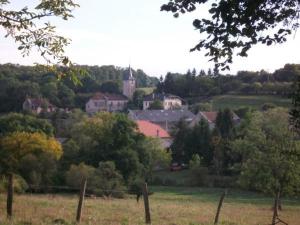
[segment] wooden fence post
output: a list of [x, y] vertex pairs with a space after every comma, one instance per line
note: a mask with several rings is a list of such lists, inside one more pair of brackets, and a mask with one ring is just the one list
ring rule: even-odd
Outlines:
[[143, 197], [144, 201], [145, 213], [145, 218], [146, 224], [151, 224], [150, 208], [149, 206], [148, 191], [147, 183], [144, 183], [143, 188]]
[[13, 214], [13, 196], [14, 192], [13, 181], [13, 175], [11, 172], [8, 176], [8, 180], [7, 193], [7, 216], [10, 220], [12, 218]]
[[83, 178], [81, 184], [80, 193], [78, 205], [77, 211], [76, 222], [79, 223], [80, 223], [81, 219], [83, 204], [86, 190], [87, 180], [86, 178]]
[[221, 196], [218, 207], [217, 212], [215, 218], [214, 225], [218, 224], [219, 218], [220, 213], [223, 202], [226, 194], [227, 194], [227, 190], [225, 190]]

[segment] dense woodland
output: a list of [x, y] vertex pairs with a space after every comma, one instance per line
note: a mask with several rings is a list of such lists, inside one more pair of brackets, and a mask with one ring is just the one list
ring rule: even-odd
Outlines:
[[217, 95], [230, 93], [241, 94], [265, 94], [287, 96], [291, 93], [292, 89], [291, 88], [294, 81], [300, 73], [300, 65], [294, 64], [287, 64], [283, 68], [279, 69], [272, 73], [269, 73], [263, 70], [258, 72], [248, 71], [240, 71], [234, 75], [221, 75], [218, 70], [208, 70], [206, 73], [203, 69], [198, 72], [194, 69], [189, 71], [185, 74], [171, 73], [167, 74], [164, 79], [161, 76], [160, 82], [157, 87], [157, 91], [174, 94], [183, 98], [187, 98], [189, 99], [201, 96], [205, 96], [207, 97]]

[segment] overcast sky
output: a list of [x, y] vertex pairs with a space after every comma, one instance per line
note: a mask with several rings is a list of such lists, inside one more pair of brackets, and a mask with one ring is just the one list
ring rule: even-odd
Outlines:
[[[72, 39], [72, 43], [67, 49], [67, 53], [73, 61], [79, 64], [94, 65], [113, 65], [125, 67], [130, 63], [134, 69], [141, 68], [149, 75], [156, 76], [164, 75], [168, 72], [186, 72], [188, 68], [204, 69], [213, 68], [212, 64], [208, 63], [208, 58], [204, 58], [204, 53], [196, 52], [190, 53], [189, 49], [195, 45], [200, 39], [200, 34], [193, 28], [192, 23], [193, 19], [200, 15], [206, 14], [206, 10], [198, 11], [192, 14], [182, 16], [176, 20], [170, 13], [160, 12], [160, 6], [169, 0], [112, 0], [108, 1], [90, 0], [77, 0], [81, 6], [74, 11], [75, 18], [68, 21], [54, 20], [52, 23], [56, 25], [60, 33]], [[283, 66], [287, 63], [300, 63], [300, 34], [291, 37], [287, 43], [270, 47], [258, 46], [249, 51], [249, 57], [245, 58], [240, 58], [236, 57], [231, 68], [231, 74], [239, 70], [259, 70], [263, 69], [271, 72]], [[30, 57], [24, 58], [20, 55], [15, 44], [11, 38], [4, 38], [4, 32], [0, 29], [0, 63], [7, 63], [32, 64], [36, 62], [43, 63], [42, 59], [36, 54], [31, 54]], [[21, 7], [26, 1], [12, 0], [16, 7]]]

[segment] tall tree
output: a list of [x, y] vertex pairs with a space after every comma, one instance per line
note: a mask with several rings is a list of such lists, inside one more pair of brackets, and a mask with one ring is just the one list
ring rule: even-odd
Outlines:
[[12, 217], [13, 191], [13, 174], [18, 173], [20, 168], [21, 160], [30, 154], [38, 154], [42, 152], [48, 153], [54, 156], [58, 159], [62, 156], [62, 148], [60, 144], [52, 137], [47, 137], [45, 134], [41, 133], [14, 132], [5, 136], [0, 139], [0, 167], [2, 172], [7, 176], [8, 180], [7, 206], [7, 211], [8, 217]]
[[[277, 203], [280, 195], [285, 194], [295, 194], [300, 183], [300, 148], [298, 136], [290, 129], [288, 113], [284, 109], [276, 108], [261, 113], [257, 112], [253, 116], [243, 132], [243, 136], [233, 142], [232, 145], [233, 149], [242, 155], [240, 181], [243, 186], [254, 189], [273, 194]], [[278, 216], [276, 207], [275, 209], [272, 224], [276, 224], [274, 220]]]

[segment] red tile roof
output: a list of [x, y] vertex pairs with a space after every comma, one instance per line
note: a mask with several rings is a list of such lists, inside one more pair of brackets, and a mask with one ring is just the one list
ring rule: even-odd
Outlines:
[[202, 112], [204, 111], [200, 112], [205, 116], [208, 121], [208, 122], [215, 123], [217, 116], [218, 112]]
[[170, 138], [170, 136], [168, 132], [159, 126], [155, 124], [148, 121], [142, 120], [137, 120], [136, 122], [138, 126], [138, 130], [143, 134], [148, 137], [153, 137], [166, 138]]

